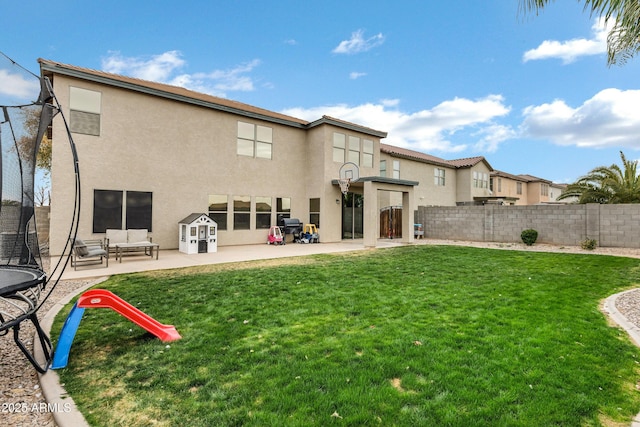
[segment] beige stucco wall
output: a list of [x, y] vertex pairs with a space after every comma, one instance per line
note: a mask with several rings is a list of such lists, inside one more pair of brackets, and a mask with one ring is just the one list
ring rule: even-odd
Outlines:
[[[253, 196], [267, 196], [273, 198], [274, 213], [272, 223], [275, 223], [275, 197], [290, 197], [292, 202], [292, 216], [308, 220], [308, 201], [305, 183], [306, 167], [309, 163], [304, 130], [245, 118], [204, 108], [140, 94], [117, 88], [56, 76], [55, 87], [62, 105], [68, 105], [69, 85], [102, 92], [101, 130], [99, 137], [73, 133], [78, 152], [82, 186], [83, 209], [79, 227], [79, 235], [86, 238], [100, 238], [104, 235], [92, 235], [92, 215], [93, 191], [97, 189], [112, 190], [147, 191], [153, 193], [153, 240], [165, 248], [178, 248], [178, 221], [192, 212], [208, 212], [208, 195], [213, 194], [229, 194], [229, 229], [233, 225], [232, 202], [234, 195]], [[237, 120], [271, 127], [273, 131], [273, 160], [252, 158], [236, 155]], [[54, 128], [54, 142], [52, 161], [52, 203], [59, 207], [72, 205], [72, 177], [68, 175], [69, 148], [55, 141], [64, 139], [59, 122]], [[266, 242], [267, 230], [255, 230], [255, 220], [252, 214], [252, 229], [233, 232], [233, 244]], [[52, 229], [52, 254], [60, 249], [68, 230]], [[230, 231], [219, 231], [219, 244], [224, 245]], [[58, 224], [66, 209], [59, 209], [51, 222]]]

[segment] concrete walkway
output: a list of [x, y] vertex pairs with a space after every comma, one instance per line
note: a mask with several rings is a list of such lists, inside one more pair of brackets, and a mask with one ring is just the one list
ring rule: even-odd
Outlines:
[[[266, 244], [256, 245], [228, 246], [218, 247], [218, 251], [214, 253], [192, 254], [188, 255], [177, 250], [160, 250], [158, 260], [145, 255], [137, 254], [124, 256], [121, 262], [110, 255], [109, 264], [107, 268], [96, 265], [78, 266], [77, 270], [70, 266], [65, 269], [62, 280], [71, 280], [145, 271], [188, 267], [204, 265], [270, 259], [310, 255], [315, 254], [345, 252], [366, 249], [362, 240], [353, 240], [335, 243], [291, 244], [275, 246]], [[402, 245], [399, 240], [379, 240], [375, 249]], [[56, 258], [52, 258], [51, 263], [57, 262]]]

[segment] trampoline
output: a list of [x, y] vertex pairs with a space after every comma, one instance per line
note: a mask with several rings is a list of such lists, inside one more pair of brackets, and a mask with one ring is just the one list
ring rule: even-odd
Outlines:
[[[0, 75], [12, 84], [0, 89], [0, 338], [12, 332], [16, 344], [36, 370], [42, 373], [46, 372], [52, 360], [53, 352], [50, 339], [40, 326], [38, 312], [55, 287], [70, 259], [71, 243], [76, 236], [80, 201], [79, 175], [76, 151], [68, 126], [49, 80], [31, 73], [0, 52]], [[39, 151], [42, 141], [50, 142], [50, 127], [54, 117], [60, 114], [67, 130], [67, 138], [72, 150], [76, 179], [76, 197], [72, 216], [69, 220], [69, 239], [58, 262], [47, 274], [43, 267], [35, 220], [35, 209], [34, 186]], [[20, 337], [21, 325], [28, 320], [34, 325], [36, 336], [34, 346], [39, 343], [45, 360], [36, 360], [34, 348], [29, 348]]]

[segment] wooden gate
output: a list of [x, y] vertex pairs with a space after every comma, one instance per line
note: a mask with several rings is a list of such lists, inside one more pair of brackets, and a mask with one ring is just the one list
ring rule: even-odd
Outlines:
[[380, 210], [380, 238], [398, 238], [402, 237], [402, 207], [396, 206], [388, 206]]

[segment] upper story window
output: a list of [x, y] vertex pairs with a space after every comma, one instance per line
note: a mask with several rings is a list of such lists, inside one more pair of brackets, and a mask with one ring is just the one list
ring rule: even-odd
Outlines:
[[444, 186], [445, 184], [445, 170], [440, 168], [435, 168], [434, 171], [434, 184], [437, 186]]
[[489, 186], [489, 180], [488, 175], [489, 174], [481, 172], [475, 171], [473, 173], [473, 187], [478, 188], [488, 188]]
[[542, 183], [541, 186], [541, 195], [544, 196], [548, 196], [549, 194], [549, 185], [547, 184]]
[[396, 179], [400, 179], [400, 161], [396, 160], [394, 160], [393, 163], [393, 169], [392, 178]]
[[374, 142], [371, 140], [363, 139], [362, 144], [362, 167], [373, 167], [374, 151]]
[[387, 165], [386, 160], [380, 160], [380, 176], [382, 177], [386, 177], [387, 175]]
[[348, 161], [353, 163], [360, 166], [360, 139], [356, 137], [350, 136], [349, 135], [348, 154]]
[[272, 128], [244, 122], [238, 122], [237, 143], [237, 154], [250, 157], [269, 159], [272, 159], [272, 147], [273, 141], [272, 132]]
[[517, 182], [516, 187], [516, 192], [518, 195], [522, 195], [522, 184], [521, 182]]
[[100, 136], [101, 95], [100, 92], [79, 88], [71, 86], [69, 103], [70, 109], [70, 116], [69, 125], [71, 132], [82, 134]]
[[333, 133], [333, 162], [345, 163], [346, 143], [346, 135], [338, 133]]

